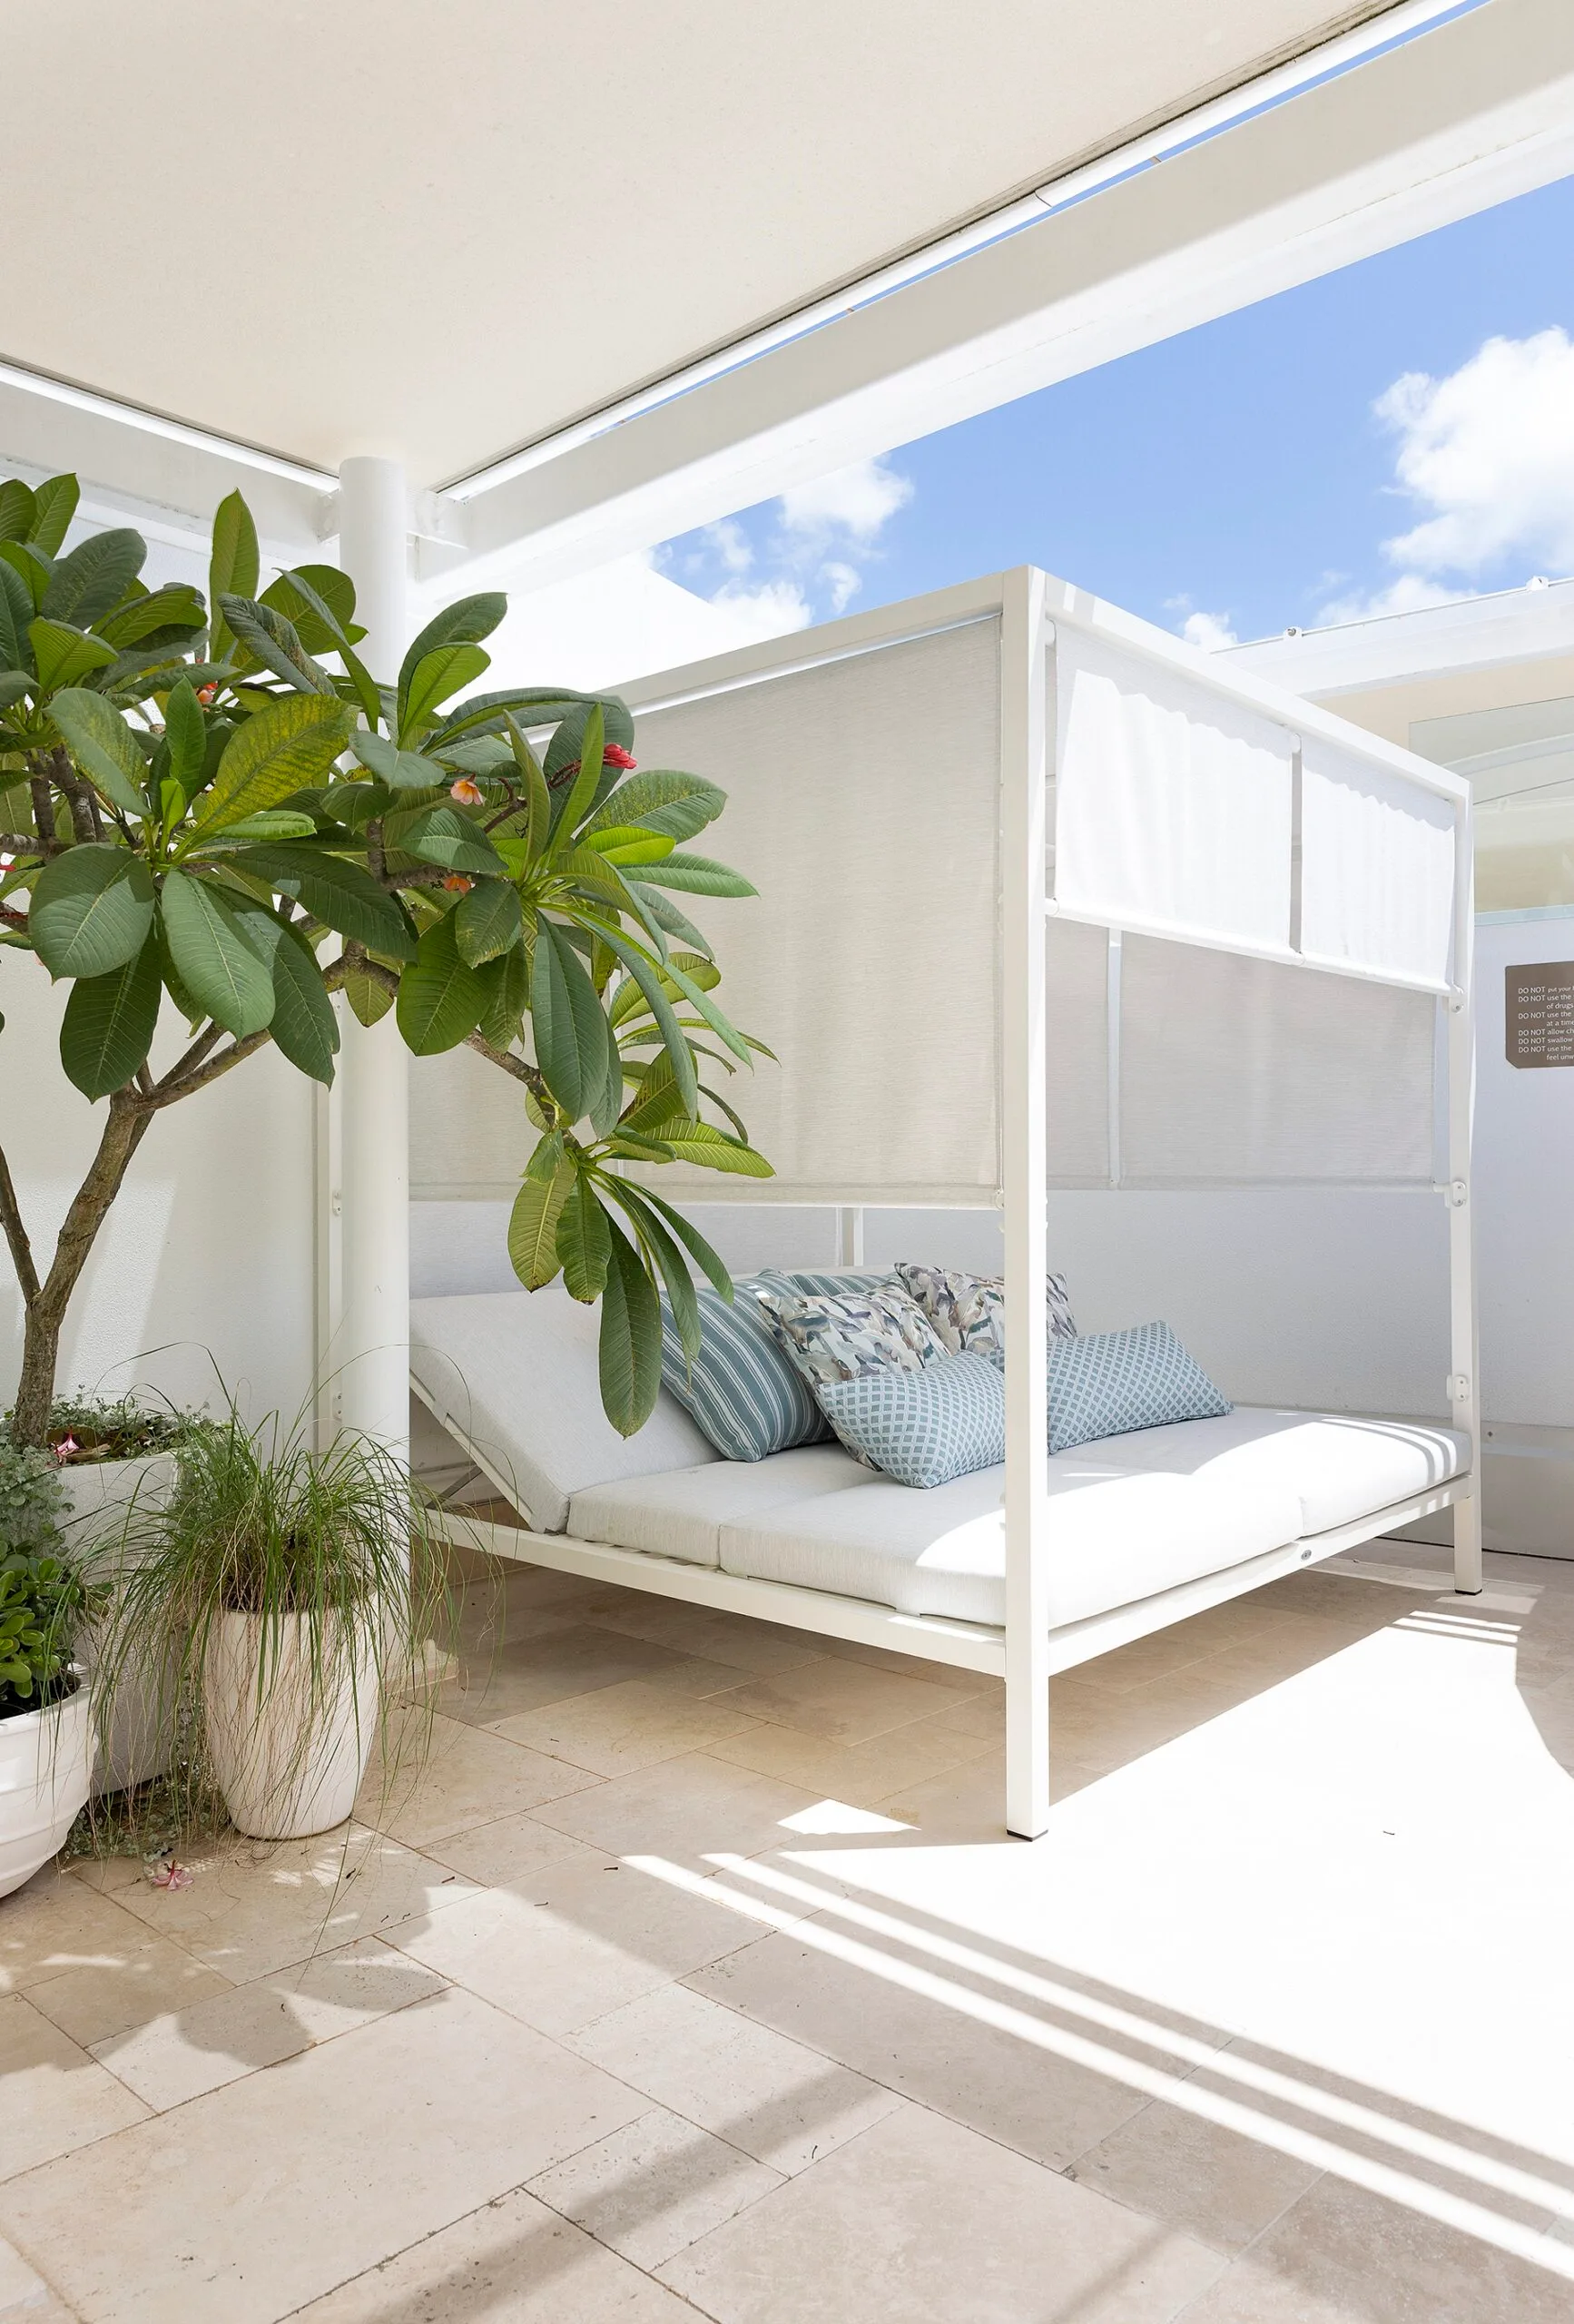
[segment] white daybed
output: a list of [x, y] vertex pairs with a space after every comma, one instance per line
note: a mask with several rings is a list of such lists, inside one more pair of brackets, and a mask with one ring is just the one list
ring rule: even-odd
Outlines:
[[[671, 1398], [628, 1443], [600, 1413], [593, 1315], [556, 1288], [413, 1302], [411, 1373], [416, 1393], [527, 1520], [527, 1530], [466, 1522], [496, 1552], [1006, 1675], [1008, 1828], [1032, 1837], [1047, 1825], [1048, 1675], [1273, 1578], [1451, 1504], [1458, 1588], [1480, 1589], [1474, 1281], [1470, 1200], [1471, 854], [1468, 788], [1454, 776], [1208, 658], [1066, 586], [1028, 570], [759, 647], [632, 688], [641, 763], [691, 767], [728, 789], [729, 856], [759, 878], [759, 901], [705, 903], [733, 1013], [782, 1056], [743, 1095], [753, 1136], [779, 1170], [768, 1186], [664, 1169], [662, 1189], [684, 1198], [1004, 1210], [1008, 1293], [1007, 1462], [925, 1493], [873, 1474], [833, 1445], [807, 1446], [752, 1465], [722, 1461]], [[1077, 1273], [1075, 1251], [1046, 1250], [1048, 1187], [1241, 1188], [1312, 1186], [1431, 1191], [1448, 1206], [1451, 1351], [1447, 1424], [1241, 1406], [1234, 1413], [1047, 1454], [1044, 1279], [1048, 1262]], [[475, 1111], [428, 1075], [416, 1177], [444, 1195], [495, 1195], [517, 1176], [518, 1123], [500, 1123], [489, 1171]]]

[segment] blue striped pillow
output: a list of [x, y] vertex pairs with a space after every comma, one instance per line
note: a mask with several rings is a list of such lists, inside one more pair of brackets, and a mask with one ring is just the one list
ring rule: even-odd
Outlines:
[[664, 1386], [725, 1459], [752, 1462], [801, 1444], [824, 1440], [831, 1433], [809, 1385], [772, 1336], [751, 1287], [756, 1278], [741, 1278], [734, 1284], [734, 1302], [729, 1306], [713, 1288], [696, 1286], [702, 1333], [701, 1348], [691, 1368], [664, 1295], [662, 1305], [663, 1380]]

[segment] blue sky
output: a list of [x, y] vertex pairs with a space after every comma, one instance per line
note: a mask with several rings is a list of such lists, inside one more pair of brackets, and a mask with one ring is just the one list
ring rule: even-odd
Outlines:
[[735, 603], [765, 633], [880, 604], [1013, 564], [1035, 562], [1168, 626], [1209, 644], [1524, 582], [1531, 574], [1574, 572], [1574, 181], [1569, 180], [940, 433], [664, 546], [656, 561], [686, 587]]

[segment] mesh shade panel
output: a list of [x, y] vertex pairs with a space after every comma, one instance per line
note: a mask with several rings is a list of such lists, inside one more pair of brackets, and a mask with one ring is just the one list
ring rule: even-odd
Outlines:
[[1129, 935], [1123, 944], [1120, 1098], [1123, 1183], [1158, 1185], [1238, 1181], [1431, 1184], [1433, 1175], [1433, 1080], [1437, 1003], [1429, 996], [1315, 970]]
[[409, 1184], [413, 1200], [512, 1200], [539, 1134], [526, 1114], [522, 1085], [465, 1047], [438, 1055], [410, 1059]]
[[1065, 1187], [1105, 1185], [1109, 1174], [1108, 1104], [1108, 936], [1104, 930], [1070, 921], [1050, 921], [1046, 931], [1046, 1121], [1048, 1182]]
[[1454, 816], [1451, 803], [1314, 734], [1305, 740], [1303, 762], [1301, 948], [1307, 957], [1437, 982], [1448, 980], [1456, 862]]
[[1294, 736], [1288, 729], [1215, 695], [1204, 682], [1101, 636], [1090, 636], [1062, 624], [1055, 645], [1057, 722], [1054, 893], [1062, 909], [1122, 924], [1282, 948], [1290, 940]]

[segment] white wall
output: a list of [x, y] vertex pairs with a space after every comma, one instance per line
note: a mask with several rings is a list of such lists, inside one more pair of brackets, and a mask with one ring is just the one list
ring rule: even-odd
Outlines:
[[[63, 1388], [147, 1384], [179, 1401], [202, 1402], [218, 1394], [212, 1358], [254, 1413], [278, 1408], [292, 1414], [309, 1394], [314, 1361], [313, 1106], [311, 1085], [267, 1049], [210, 1088], [159, 1118], [144, 1138], [77, 1292], [64, 1337], [58, 1380]], [[0, 1059], [5, 1094], [1, 1134], [42, 1273], [61, 1220], [98, 1141], [106, 1106], [90, 1106], [65, 1080], [55, 1047], [64, 997], [30, 954], [0, 951]], [[7, 1254], [0, 1249], [0, 1403], [12, 1401], [20, 1365], [23, 1307]], [[179, 1053], [184, 1029], [167, 1004], [153, 1061], [155, 1071]]]

